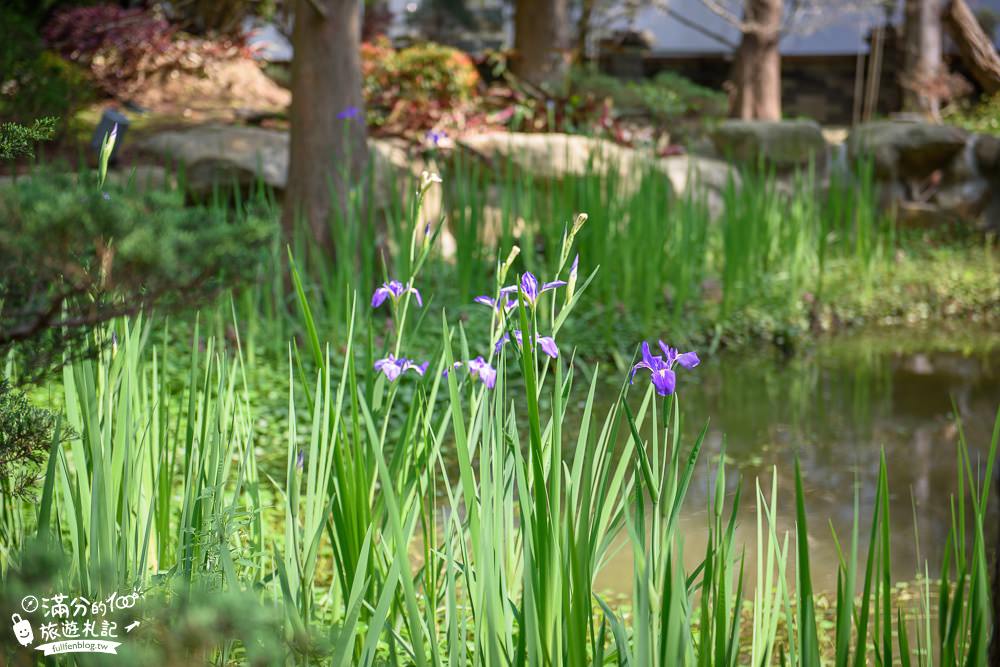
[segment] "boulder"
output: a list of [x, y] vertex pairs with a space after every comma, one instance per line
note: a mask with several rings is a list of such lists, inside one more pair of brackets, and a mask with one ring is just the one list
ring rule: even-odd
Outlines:
[[808, 166], [811, 160], [820, 168], [824, 168], [827, 160], [827, 144], [820, 127], [815, 121], [754, 121], [728, 120], [721, 123], [712, 133], [712, 139], [719, 154], [741, 164], [754, 166], [763, 161], [781, 171], [785, 171]]
[[537, 177], [554, 179], [569, 175], [584, 175], [588, 173], [606, 173], [614, 167], [624, 175], [634, 168], [638, 156], [636, 151], [602, 139], [559, 133], [514, 133], [502, 131], [480, 133], [463, 137], [457, 142], [459, 146], [485, 159], [495, 166], [499, 166], [509, 160], [515, 167]]
[[185, 169], [186, 186], [195, 194], [209, 193], [216, 185], [236, 184], [243, 186], [252, 185], [258, 177], [266, 184], [280, 190], [286, 186], [288, 164], [289, 138], [286, 132], [260, 128], [223, 125], [207, 125], [187, 129], [159, 132], [140, 143], [140, 148]]
[[865, 156], [873, 158], [876, 176], [881, 179], [923, 179], [940, 169], [945, 169], [965, 146], [968, 139], [968, 133], [958, 127], [921, 122], [897, 121], [872, 122], [857, 126], [850, 134], [847, 141], [849, 159], [853, 162]]
[[731, 181], [738, 188], [740, 184], [740, 176], [737, 170], [725, 162], [710, 158], [682, 155], [659, 159], [656, 166], [669, 180], [673, 193], [679, 196], [685, 196], [693, 187], [697, 193], [703, 193], [711, 217], [715, 218], [723, 211], [725, 191]]
[[982, 174], [993, 177], [1000, 176], [1000, 138], [992, 135], [976, 135], [974, 139], [974, 145], [973, 150], [977, 167]]
[[539, 178], [553, 179], [590, 174], [616, 174], [622, 194], [629, 197], [637, 190], [642, 175], [651, 169], [662, 173], [668, 180], [675, 194], [684, 195], [690, 187], [703, 188], [713, 217], [721, 211], [724, 189], [731, 178], [739, 185], [739, 176], [736, 170], [724, 161], [700, 156], [680, 155], [663, 158], [655, 158], [642, 151], [618, 145], [603, 139], [556, 133], [543, 134], [495, 132], [466, 136], [459, 141], [459, 145], [498, 167], [510, 161], [514, 167]]
[[[184, 168], [187, 187], [194, 194], [203, 195], [211, 192], [214, 187], [233, 184], [243, 187], [253, 185], [259, 177], [266, 184], [281, 191], [286, 187], [289, 153], [289, 137], [287, 132], [256, 127], [221, 125], [207, 125], [187, 129], [159, 132], [141, 143], [140, 148]], [[380, 198], [392, 194], [388, 188], [395, 187], [401, 192], [414, 189], [421, 171], [428, 167], [420, 160], [416, 160], [407, 152], [405, 143], [390, 140], [370, 139], [369, 144], [370, 156], [373, 161], [376, 193]]]

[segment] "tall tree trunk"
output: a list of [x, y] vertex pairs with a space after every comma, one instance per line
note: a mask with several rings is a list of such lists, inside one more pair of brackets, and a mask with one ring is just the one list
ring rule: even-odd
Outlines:
[[939, 0], [905, 0], [904, 15], [904, 69], [903, 82], [905, 110], [923, 113], [935, 119], [939, 118], [941, 89], [943, 82], [942, 29], [939, 5]]
[[587, 44], [590, 32], [590, 24], [593, 14], [595, 0], [582, 0], [580, 8], [580, 16], [577, 23], [577, 29], [576, 44], [573, 55], [573, 62], [577, 64], [582, 64], [586, 58]]
[[553, 90], [559, 89], [565, 81], [567, 71], [568, 39], [567, 31], [568, 17], [566, 0], [516, 0], [514, 23], [514, 56], [512, 60], [512, 71], [519, 77], [533, 84]]
[[296, 0], [293, 35], [292, 91], [289, 171], [282, 221], [286, 234], [290, 237], [298, 218], [307, 222], [316, 242], [328, 251], [332, 251], [330, 220], [335, 205], [345, 212], [349, 187], [362, 173], [368, 157], [367, 150], [360, 59], [360, 0]]
[[779, 42], [782, 16], [782, 0], [746, 0], [743, 34], [734, 59], [734, 89], [731, 100], [730, 115], [736, 118], [751, 120], [781, 120], [781, 80]]
[[992, 94], [1000, 90], [1000, 58], [992, 41], [982, 28], [964, 0], [949, 0], [946, 4], [942, 14], [943, 21], [958, 49], [964, 62], [976, 80], [986, 93]]

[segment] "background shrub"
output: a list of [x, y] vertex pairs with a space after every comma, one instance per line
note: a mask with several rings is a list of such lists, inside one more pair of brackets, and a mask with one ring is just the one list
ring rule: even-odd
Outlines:
[[408, 129], [428, 129], [446, 113], [470, 101], [479, 81], [479, 75], [472, 61], [464, 52], [434, 43], [428, 43], [399, 50], [393, 49], [388, 40], [384, 37], [362, 45], [363, 88], [368, 110], [368, 122], [377, 127], [389, 122], [400, 123]]
[[0, 8], [0, 23], [5, 33], [0, 42], [0, 121], [28, 123], [42, 116], [68, 117], [92, 98], [91, 85], [84, 70], [46, 50], [31, 18], [11, 10]]
[[92, 179], [80, 176], [42, 172], [17, 180], [17, 186], [1, 193], [0, 202], [0, 300], [0, 351], [21, 340], [18, 351], [28, 371], [42, 370], [61, 357], [73, 339], [83, 341], [95, 325], [113, 317], [152, 307], [192, 306], [242, 276], [244, 267], [256, 263], [263, 240], [269, 239], [273, 225], [251, 210], [232, 211], [221, 208], [185, 207], [182, 193], [175, 190], [149, 190], [144, 192], [108, 185], [103, 193]]
[[44, 38], [51, 47], [65, 58], [86, 68], [98, 86], [105, 92], [114, 96], [128, 95], [140, 86], [152, 73], [167, 69], [201, 70], [208, 60], [229, 58], [243, 54], [241, 41], [237, 39], [210, 40], [185, 37], [157, 11], [138, 8], [127, 9], [114, 5], [97, 5], [90, 7], [74, 7], [57, 10], [43, 29]]

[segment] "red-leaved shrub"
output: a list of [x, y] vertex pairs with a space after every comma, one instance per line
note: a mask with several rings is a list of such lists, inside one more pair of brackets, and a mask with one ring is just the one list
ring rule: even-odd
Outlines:
[[233, 40], [216, 41], [186, 37], [158, 13], [145, 9], [125, 9], [111, 4], [63, 9], [56, 12], [43, 30], [43, 36], [49, 46], [66, 58], [87, 67], [101, 89], [113, 96], [126, 95], [141, 86], [146, 77], [164, 69], [198, 70], [209, 59], [224, 59], [243, 54], [243, 45]]

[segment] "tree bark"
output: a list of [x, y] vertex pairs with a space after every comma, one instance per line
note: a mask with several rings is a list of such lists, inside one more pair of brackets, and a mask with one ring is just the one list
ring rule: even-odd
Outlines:
[[992, 94], [1000, 90], [1000, 58], [992, 41], [984, 31], [964, 0], [951, 0], [945, 4], [942, 14], [942, 20], [953, 40], [958, 47], [962, 59], [976, 80], [986, 93]]
[[942, 27], [938, 0], [905, 0], [904, 15], [904, 67], [903, 82], [905, 110], [923, 113], [935, 119], [939, 118], [940, 110], [943, 68], [942, 43]]
[[290, 239], [299, 219], [306, 222], [317, 244], [332, 253], [331, 218], [335, 205], [345, 214], [349, 188], [362, 173], [368, 158], [364, 113], [360, 56], [360, 0], [296, 0], [293, 35], [292, 91], [289, 168], [282, 222], [286, 234]]
[[781, 120], [781, 78], [779, 44], [782, 15], [782, 0], [746, 0], [744, 22], [741, 40], [734, 59], [734, 91], [731, 99], [730, 116], [750, 120]]
[[515, 75], [535, 85], [556, 91], [564, 85], [568, 68], [568, 37], [567, 33], [568, 17], [566, 0], [516, 0], [514, 22], [514, 55], [512, 59], [512, 70]]

